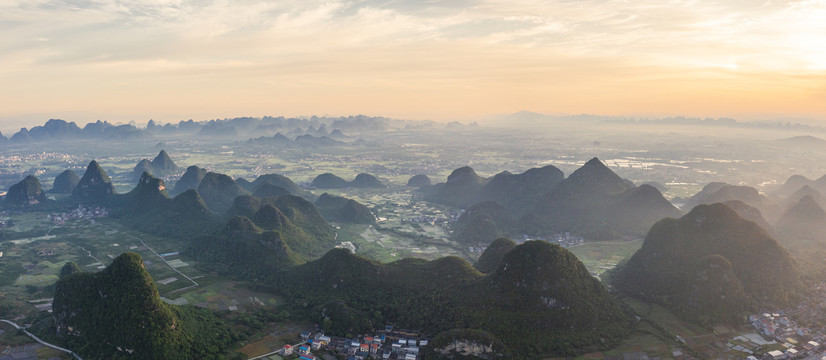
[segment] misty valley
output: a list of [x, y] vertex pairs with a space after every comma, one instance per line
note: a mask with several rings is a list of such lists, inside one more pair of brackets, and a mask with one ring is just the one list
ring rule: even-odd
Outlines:
[[368, 116], [328, 117], [245, 117], [173, 123], [115, 124], [100, 121], [83, 126], [57, 119], [0, 138], [0, 339], [0, 359], [552, 359], [822, 359], [826, 344], [826, 128], [790, 123], [745, 123], [727, 119], [668, 118], [647, 120], [597, 116], [551, 116], [522, 112], [476, 123], [417, 121]]

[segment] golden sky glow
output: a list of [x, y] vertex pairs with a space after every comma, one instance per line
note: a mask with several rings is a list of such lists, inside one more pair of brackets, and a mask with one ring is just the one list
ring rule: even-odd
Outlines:
[[120, 122], [199, 120], [236, 116], [369, 114], [411, 119], [464, 120], [524, 110], [546, 113], [584, 113], [608, 115], [673, 115], [754, 118], [794, 116], [826, 120], [826, 0], [780, 1], [542, 0], [293, 1], [110, 0], [0, 1], [0, 129], [19, 123], [39, 124], [52, 117], [85, 123], [99, 119]]

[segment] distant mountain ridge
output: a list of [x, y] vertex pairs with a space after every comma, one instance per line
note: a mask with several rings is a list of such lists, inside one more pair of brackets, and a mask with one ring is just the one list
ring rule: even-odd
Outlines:
[[597, 158], [593, 158], [556, 185], [552, 190], [542, 195], [532, 210], [521, 219], [535, 229], [550, 230], [560, 232], [573, 232], [581, 234], [592, 239], [608, 239], [626, 236], [638, 236], [645, 233], [652, 224], [663, 217], [677, 217], [682, 213], [663, 197], [657, 189], [648, 185], [634, 186], [620, 177], [606, 166]]
[[[406, 122], [387, 118], [359, 115], [342, 117], [328, 117], [292, 118], [265, 116], [260, 118], [246, 117], [219, 119], [204, 121], [183, 120], [175, 124], [171, 123], [160, 125], [151, 119], [143, 129], [131, 124], [113, 124], [106, 121], [89, 122], [81, 129], [76, 123], [58, 119], [50, 119], [40, 126], [35, 126], [30, 129], [22, 128], [7, 139], [0, 134], [0, 145], [6, 142], [22, 144], [44, 142], [83, 140], [114, 140], [151, 138], [157, 135], [183, 135], [228, 138], [250, 137], [254, 136], [261, 137], [262, 131], [274, 134], [279, 131], [290, 131], [287, 129], [302, 128], [302, 138], [295, 142], [288, 139], [295, 146], [325, 146], [347, 144], [335, 139], [346, 139], [344, 132], [378, 131], [392, 127], [402, 127]], [[327, 127], [334, 129], [327, 133]], [[262, 137], [263, 143], [268, 141]]]
[[552, 166], [530, 169], [521, 174], [514, 174], [504, 171], [491, 178], [480, 177], [471, 167], [462, 167], [453, 171], [446, 182], [430, 186], [424, 186], [419, 189], [425, 199], [434, 202], [468, 209], [454, 226], [453, 237], [461, 243], [469, 245], [486, 244], [499, 237], [517, 234], [546, 235], [550, 232], [573, 232], [594, 240], [642, 236], [657, 220], [667, 217], [677, 217], [682, 214], [654, 187], [646, 184], [635, 186], [612, 171], [597, 158], [592, 158], [566, 178], [560, 170]]

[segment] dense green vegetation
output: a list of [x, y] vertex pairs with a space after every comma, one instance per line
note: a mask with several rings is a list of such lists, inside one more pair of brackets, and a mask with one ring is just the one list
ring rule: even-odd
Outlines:
[[258, 177], [245, 189], [253, 193], [260, 191], [265, 185], [276, 186], [286, 191], [290, 194], [298, 196], [303, 196], [308, 194], [289, 178], [278, 174], [265, 174]]
[[364, 173], [359, 173], [349, 185], [356, 188], [380, 188], [387, 187], [379, 180], [374, 176], [370, 174]]
[[362, 224], [375, 224], [375, 217], [372, 213], [369, 208], [354, 200], [324, 193], [315, 201], [315, 205], [320, 213], [329, 221]]
[[179, 238], [188, 238], [211, 233], [218, 228], [217, 222], [218, 217], [210, 212], [197, 192], [193, 190], [188, 190], [172, 199], [167, 196], [166, 188], [163, 180], [154, 177], [148, 173], [144, 173], [135, 188], [127, 194], [119, 195], [108, 203], [113, 207], [112, 216], [119, 219], [123, 223], [141, 231], [157, 235]]
[[462, 244], [473, 245], [482, 245], [489, 244], [496, 239], [514, 233], [516, 229], [516, 222], [508, 210], [500, 204], [490, 201], [486, 201], [469, 207], [459, 218], [453, 227], [454, 233], [452, 237]]
[[639, 236], [645, 233], [653, 223], [664, 217], [681, 215], [679, 211], [672, 205], [654, 188], [648, 185], [636, 187], [621, 178], [607, 167], [597, 158], [593, 158], [543, 196], [531, 212], [521, 219], [527, 228], [551, 231], [569, 231], [580, 234], [594, 240], [608, 240], [627, 235]]
[[61, 269], [59, 274], [59, 278], [62, 278], [76, 273], [81, 272], [81, 270], [77, 264], [76, 262], [70, 261], [65, 264]]
[[414, 187], [420, 187], [427, 186], [431, 185], [431, 179], [426, 175], [422, 174], [418, 174], [413, 176], [408, 180], [407, 185], [407, 186]]
[[26, 270], [20, 263], [16, 262], [4, 261], [0, 261], [0, 286], [5, 286], [14, 284], [17, 279], [21, 274], [25, 274]]
[[[184, 250], [184, 255], [198, 260], [204, 268], [224, 274], [256, 283], [260, 280], [271, 280], [274, 272], [287, 266], [303, 263], [302, 256], [293, 252], [288, 242], [305, 241], [307, 239], [300, 239], [288, 238], [297, 235], [288, 233], [295, 231], [301, 231], [290, 224], [288, 219], [284, 218], [279, 230], [265, 231], [253, 223], [250, 219], [240, 216], [234, 216], [219, 232], [193, 240], [192, 244]], [[303, 233], [298, 236], [307, 236]], [[265, 208], [271, 208], [268, 204]]]
[[420, 189], [424, 192], [426, 200], [437, 203], [464, 208], [478, 202], [479, 193], [488, 179], [481, 177], [471, 168], [466, 166], [454, 170], [448, 177], [446, 182], [430, 186], [425, 186]]
[[150, 164], [152, 170], [154, 174], [161, 177], [170, 175], [174, 174], [178, 172], [180, 168], [173, 161], [165, 150], [161, 150], [158, 155], [154, 158]]
[[[539, 358], [550, 355], [570, 354], [607, 347], [615, 344], [633, 328], [633, 321], [621, 304], [611, 297], [603, 287], [570, 252], [558, 246], [542, 242], [528, 242], [513, 249], [505, 255], [499, 270], [485, 277], [462, 259], [450, 257], [429, 261], [418, 259], [405, 259], [387, 264], [380, 264], [339, 249], [331, 250], [321, 259], [281, 271], [273, 288], [290, 295], [295, 311], [303, 311], [325, 323], [333, 334], [361, 333], [387, 321], [435, 334], [455, 329], [484, 329], [500, 339], [517, 356], [523, 358]], [[335, 309], [328, 315], [327, 308]], [[331, 305], [331, 299], [339, 302]]]
[[507, 171], [497, 174], [486, 183], [479, 195], [479, 201], [493, 201], [501, 204], [516, 214], [523, 214], [534, 206], [540, 195], [547, 193], [560, 182], [564, 179], [564, 174], [556, 167], [550, 165], [539, 168], [532, 168], [521, 174], [512, 174]]
[[61, 341], [83, 357], [115, 359], [221, 359], [230, 340], [229, 333], [217, 317], [208, 310], [191, 307], [180, 308], [166, 304], [161, 301], [153, 281], [143, 267], [142, 259], [136, 253], [123, 253], [115, 259], [110, 266], [98, 273], [74, 273], [61, 278], [56, 285], [53, 305], [55, 324]]
[[817, 202], [812, 196], [806, 195], [790, 207], [775, 224], [777, 231], [782, 235], [781, 240], [790, 245], [795, 247], [795, 243], [804, 242], [822, 244], [823, 234], [826, 233], [826, 212]]
[[760, 210], [741, 201], [737, 200], [726, 200], [728, 201], [721, 202], [736, 212], [741, 218], [754, 222], [774, 238], [776, 234], [775, 229], [769, 224], [763, 216]]
[[502, 260], [507, 253], [518, 245], [512, 240], [505, 238], [500, 238], [495, 240], [489, 245], [478, 259], [474, 265], [476, 269], [483, 273], [491, 273], [498, 269]]
[[227, 214], [229, 216], [242, 216], [253, 220], [257, 226], [267, 229], [276, 230], [283, 236], [283, 240], [292, 250], [306, 258], [315, 258], [323, 255], [325, 251], [334, 246], [335, 234], [334, 229], [322, 216], [313, 204], [301, 197], [290, 195], [260, 199], [250, 195], [244, 195], [236, 198]]
[[204, 202], [211, 211], [217, 214], [221, 214], [227, 211], [232, 205], [235, 198], [239, 196], [249, 194], [249, 192], [240, 187], [232, 178], [226, 175], [212, 172], [209, 172], [204, 176], [199, 185], [197, 190]]
[[795, 263], [781, 246], [754, 222], [743, 219], [724, 204], [698, 205], [688, 214], [679, 219], [665, 219], [658, 222], [652, 227], [641, 248], [615, 275], [615, 285], [629, 295], [638, 296], [663, 304], [685, 319], [703, 324], [732, 321], [742, 321], [748, 310], [754, 310], [753, 304], [787, 305], [801, 295], [802, 287], [799, 273]]
[[325, 173], [317, 176], [313, 179], [312, 184], [315, 187], [321, 189], [330, 189], [345, 188], [350, 184], [347, 181], [340, 177], [331, 173]]
[[55, 178], [52, 189], [48, 192], [59, 194], [70, 194], [77, 185], [79, 183], [80, 179], [73, 170], [66, 170]]
[[188, 190], [193, 189], [197, 189], [207, 172], [206, 170], [197, 166], [193, 165], [188, 167], [182, 176], [175, 184], [174, 188], [172, 192], [173, 195], [180, 194]]
[[645, 184], [638, 187], [620, 177], [603, 164], [599, 159], [593, 158], [565, 179], [559, 169], [552, 166], [531, 169], [521, 174], [512, 174], [506, 171], [488, 179], [478, 176], [472, 168], [465, 167], [454, 170], [445, 183], [420, 188], [425, 198], [432, 202], [468, 208], [455, 227], [454, 239], [464, 244], [474, 244], [487, 243], [499, 237], [517, 234], [545, 234], [549, 232], [571, 232], [582, 235], [591, 240], [608, 240], [630, 236], [642, 236], [658, 220], [664, 217], [676, 217], [682, 214], [655, 187]]
[[2, 202], [2, 206], [6, 208], [11, 208], [30, 207], [38, 204], [47, 201], [46, 194], [42, 191], [40, 182], [38, 178], [32, 175], [28, 175], [18, 183], [11, 186]]
[[88, 204], [98, 204], [109, 200], [114, 196], [115, 192], [111, 179], [95, 160], [92, 160], [87, 167], [87, 169], [75, 188], [73, 189], [71, 198], [73, 202]]

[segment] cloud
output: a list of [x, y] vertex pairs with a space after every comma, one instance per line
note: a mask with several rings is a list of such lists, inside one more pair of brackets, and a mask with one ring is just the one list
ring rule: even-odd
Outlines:
[[[735, 91], [757, 85], [781, 98], [783, 85], [794, 92], [823, 91], [816, 76], [826, 68], [826, 0], [772, 1], [756, 4], [751, 0], [716, 1], [592, 0], [567, 1], [487, 0], [414, 1], [410, 0], [216, 0], [16, 1], [0, 0], [0, 32], [14, 35], [0, 37], [0, 82], [26, 85], [0, 92], [0, 107], [19, 113], [41, 108], [44, 94], [54, 101], [47, 106], [98, 106], [76, 97], [66, 101], [57, 90], [42, 90], [50, 86], [74, 87], [75, 93], [93, 97], [109, 92], [132, 91], [149, 106], [153, 106], [150, 82], [175, 91], [201, 94], [210, 87], [230, 98], [243, 89], [294, 98], [295, 103], [323, 102], [322, 95], [333, 91], [400, 96], [448, 92], [461, 101], [507, 99], [507, 105], [539, 110], [542, 95], [557, 96], [575, 112], [589, 112], [581, 98], [561, 99], [569, 89], [572, 97], [597, 94], [618, 104], [629, 99], [623, 88], [639, 88], [642, 100], [657, 88], [676, 88], [665, 93], [686, 94], [697, 90], [701, 82], [720, 82], [713, 87]], [[809, 111], [822, 110], [823, 104], [811, 103]], [[471, 104], [456, 104], [455, 114]], [[193, 106], [194, 99], [179, 106]]]

